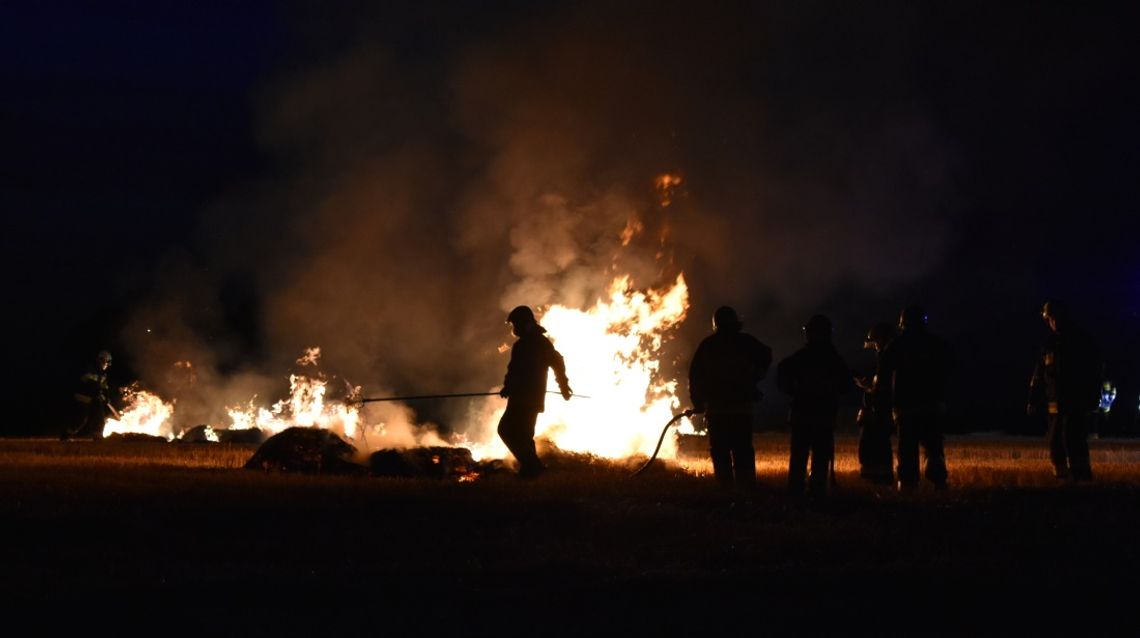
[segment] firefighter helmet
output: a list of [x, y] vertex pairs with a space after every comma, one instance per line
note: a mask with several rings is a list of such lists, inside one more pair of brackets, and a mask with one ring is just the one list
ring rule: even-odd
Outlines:
[[714, 330], [718, 332], [725, 331], [740, 330], [742, 323], [735, 309], [729, 306], [720, 306], [714, 313], [712, 322]]
[[1067, 313], [1067, 309], [1063, 303], [1054, 299], [1052, 299], [1045, 302], [1041, 313], [1043, 318], [1059, 320], [1063, 319]]
[[928, 317], [923, 307], [916, 304], [912, 304], [904, 308], [900, 315], [899, 324], [900, 328], [904, 329], [911, 328], [918, 328], [926, 326], [928, 322]]
[[890, 340], [895, 335], [895, 328], [890, 323], [884, 322], [878, 322], [871, 327], [867, 332], [864, 340], [865, 344], [870, 343], [876, 343], [883, 344]]
[[808, 341], [823, 341], [830, 340], [832, 332], [832, 325], [830, 319], [823, 315], [818, 314], [813, 316], [803, 325], [803, 330]]
[[532, 323], [537, 323], [533, 311], [527, 306], [520, 305], [511, 310], [507, 317], [506, 322], [517, 326]]

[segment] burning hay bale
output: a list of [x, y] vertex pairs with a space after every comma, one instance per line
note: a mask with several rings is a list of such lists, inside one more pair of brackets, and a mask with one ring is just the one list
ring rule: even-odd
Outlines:
[[266, 436], [264, 431], [258, 428], [249, 428], [245, 429], [222, 429], [217, 431], [218, 441], [222, 443], [247, 444], [256, 444], [260, 445], [266, 441]]
[[109, 441], [134, 442], [168, 442], [165, 437], [141, 433], [128, 432], [130, 433], [114, 433], [104, 436], [102, 440]]
[[291, 427], [265, 440], [251, 458], [244, 464], [245, 469], [272, 471], [356, 475], [367, 475], [367, 468], [350, 460], [356, 451], [355, 447], [331, 432], [319, 428]]
[[370, 455], [369, 465], [372, 476], [389, 477], [451, 479], [460, 479], [475, 475], [480, 470], [469, 449], [457, 447], [419, 447], [407, 449], [382, 449]]
[[188, 429], [179, 434], [176, 440], [183, 443], [210, 443], [261, 444], [266, 440], [265, 433], [258, 428], [238, 429], [216, 429], [211, 426], [202, 424]]
[[217, 440], [211, 436], [215, 431], [208, 425], [197, 425], [184, 431], [178, 435], [177, 440], [186, 443], [209, 443]]

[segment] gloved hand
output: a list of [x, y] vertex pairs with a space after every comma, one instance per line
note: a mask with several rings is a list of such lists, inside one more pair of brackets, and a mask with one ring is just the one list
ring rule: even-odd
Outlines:
[[568, 401], [571, 397], [573, 393], [569, 385], [562, 385], [560, 389], [563, 399]]

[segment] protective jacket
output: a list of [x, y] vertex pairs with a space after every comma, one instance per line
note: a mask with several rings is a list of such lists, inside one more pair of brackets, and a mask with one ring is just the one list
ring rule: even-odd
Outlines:
[[772, 349], [747, 333], [729, 330], [720, 330], [706, 338], [699, 344], [691, 363], [689, 373], [689, 385], [690, 399], [694, 407], [712, 414], [721, 413], [751, 413], [751, 404], [760, 400], [761, 394], [757, 385], [766, 376], [772, 361]]
[[514, 407], [540, 412], [544, 411], [547, 388], [548, 369], [554, 371], [556, 380], [560, 388], [568, 388], [568, 383], [563, 356], [556, 350], [541, 328], [536, 325], [525, 330], [512, 346], [510, 360], [504, 380], [501, 394], [507, 398]]
[[791, 420], [822, 420], [834, 422], [840, 397], [854, 388], [854, 381], [847, 366], [831, 342], [821, 341], [809, 343], [781, 362], [777, 368], [777, 387], [791, 398]]
[[1049, 413], [1071, 414], [1094, 412], [1099, 403], [1102, 380], [1102, 362], [1099, 350], [1090, 335], [1075, 327], [1065, 327], [1060, 331], [1051, 333], [1038, 359], [1030, 384], [1031, 401], [1046, 401]]
[[108, 403], [110, 395], [107, 373], [103, 370], [92, 367], [80, 377], [79, 384], [73, 396], [77, 402], [88, 406], [94, 406], [103, 410]]
[[949, 345], [946, 341], [922, 328], [907, 328], [885, 348], [879, 361], [878, 384], [888, 384], [893, 399], [893, 409], [897, 412], [935, 412], [944, 406], [947, 386], [953, 362], [952, 354]]

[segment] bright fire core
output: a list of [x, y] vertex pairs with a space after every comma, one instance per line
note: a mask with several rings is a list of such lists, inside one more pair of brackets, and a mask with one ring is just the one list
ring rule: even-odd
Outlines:
[[[593, 307], [583, 311], [556, 305], [545, 312], [540, 320], [557, 349], [564, 355], [571, 388], [585, 397], [565, 401], [558, 395], [548, 395], [545, 412], [539, 415], [535, 435], [547, 438], [560, 449], [611, 458], [653, 454], [662, 427], [679, 407], [675, 381], [656, 381], [660, 350], [668, 334], [684, 319], [688, 306], [688, 290], [682, 275], [672, 285], [662, 290], [640, 291], [633, 289], [629, 279], [621, 276], [613, 281], [606, 297], [599, 299]], [[483, 457], [504, 457], [507, 449], [496, 439], [473, 445], [473, 452]], [[484, 431], [493, 433], [505, 406], [498, 406]], [[667, 459], [675, 456], [675, 444], [667, 438], [659, 455]], [[558, 389], [551, 372], [547, 388]]]

